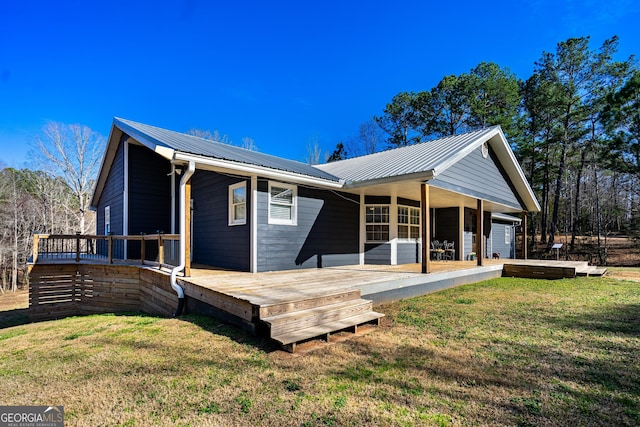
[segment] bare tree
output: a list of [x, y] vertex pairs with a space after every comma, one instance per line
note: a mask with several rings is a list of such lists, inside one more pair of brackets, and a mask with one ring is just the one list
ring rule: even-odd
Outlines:
[[248, 150], [253, 151], [258, 151], [258, 147], [255, 143], [254, 139], [247, 136], [246, 136], [242, 138], [242, 143], [241, 147]]
[[[25, 181], [24, 176], [29, 172], [6, 168], [0, 171], [0, 262], [0, 268], [2, 272], [2, 291], [8, 288], [15, 292], [18, 287], [19, 277], [26, 278], [26, 260], [30, 253], [32, 243], [31, 234], [33, 229], [37, 226], [40, 216], [40, 207], [33, 197], [25, 189]], [[7, 278], [7, 271], [9, 271], [10, 287]]]
[[217, 129], [212, 131], [193, 128], [189, 130], [188, 129], [187, 134], [198, 137], [204, 139], [231, 145], [233, 145], [232, 141], [227, 134], [223, 134]]
[[322, 154], [322, 150], [319, 143], [317, 136], [313, 136], [309, 141], [307, 145], [307, 155], [305, 156], [305, 160], [308, 164], [312, 165], [316, 165], [320, 163], [320, 161]]
[[382, 130], [374, 119], [370, 119], [360, 124], [359, 131], [357, 138], [358, 144], [360, 146], [363, 155], [373, 154], [381, 149], [384, 141], [384, 135]]
[[56, 122], [50, 122], [44, 127], [42, 136], [36, 140], [36, 147], [43, 158], [34, 160], [42, 166], [44, 170], [54, 176], [62, 178], [72, 191], [74, 196], [75, 211], [77, 231], [84, 233], [88, 231], [87, 222], [91, 194], [104, 149], [105, 140], [103, 136], [86, 126], [74, 124], [70, 125]]

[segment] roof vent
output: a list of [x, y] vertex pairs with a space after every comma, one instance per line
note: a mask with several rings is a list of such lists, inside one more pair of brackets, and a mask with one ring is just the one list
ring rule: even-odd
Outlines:
[[481, 149], [483, 158], [487, 158], [489, 150], [487, 142], [484, 142], [482, 145]]

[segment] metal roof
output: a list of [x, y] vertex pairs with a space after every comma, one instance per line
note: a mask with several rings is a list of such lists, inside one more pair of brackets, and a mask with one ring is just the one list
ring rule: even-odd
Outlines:
[[485, 143], [492, 147], [515, 189], [522, 199], [526, 208], [531, 211], [539, 211], [540, 207], [500, 127], [496, 126], [489, 128], [341, 161], [315, 166], [185, 134], [119, 118], [114, 118], [112, 129], [92, 200], [92, 207], [97, 205], [123, 133], [128, 135], [158, 154], [171, 161], [188, 159], [209, 167], [219, 167], [226, 170], [250, 172], [254, 174], [283, 174], [293, 182], [309, 183], [323, 187], [350, 189], [388, 183], [396, 183], [409, 181], [426, 182], [432, 179]]
[[489, 128], [398, 148], [363, 156], [325, 164], [316, 167], [341, 178], [348, 184], [430, 172], [433, 172], [434, 176], [448, 167], [490, 138], [500, 129], [497, 125]]
[[231, 145], [205, 139], [190, 135], [156, 127], [119, 118], [114, 118], [114, 125], [130, 136], [157, 152], [169, 152], [174, 151], [239, 163], [269, 168], [336, 182], [340, 179], [328, 172], [319, 169], [311, 165], [254, 151]]

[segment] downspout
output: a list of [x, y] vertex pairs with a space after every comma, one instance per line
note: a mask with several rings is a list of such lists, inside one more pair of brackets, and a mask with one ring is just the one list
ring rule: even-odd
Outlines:
[[186, 249], [186, 220], [185, 216], [186, 200], [186, 185], [189, 180], [195, 171], [195, 163], [190, 160], [188, 167], [180, 181], [180, 208], [179, 212], [180, 222], [180, 252], [179, 254], [180, 264], [172, 269], [170, 278], [171, 282], [171, 286], [177, 294], [179, 299], [178, 306], [172, 317], [176, 317], [180, 315], [184, 307], [184, 292], [181, 286], [177, 284], [177, 273], [183, 270], [186, 263], [185, 259]]

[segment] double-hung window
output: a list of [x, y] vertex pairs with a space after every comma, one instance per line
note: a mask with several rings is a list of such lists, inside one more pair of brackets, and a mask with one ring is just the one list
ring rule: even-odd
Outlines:
[[366, 238], [367, 242], [389, 242], [389, 206], [381, 205], [368, 205], [365, 207], [366, 211]]
[[246, 182], [240, 182], [240, 183], [229, 186], [229, 225], [241, 225], [246, 224]]
[[269, 220], [269, 224], [274, 224], [297, 225], [297, 187], [293, 185], [276, 182], [269, 182], [269, 211], [268, 216]]
[[398, 206], [398, 238], [406, 240], [416, 240], [420, 238], [420, 209], [415, 207], [402, 206]]

